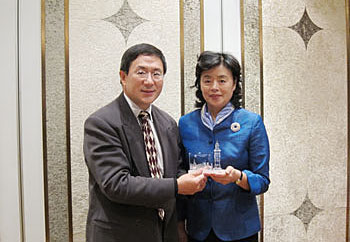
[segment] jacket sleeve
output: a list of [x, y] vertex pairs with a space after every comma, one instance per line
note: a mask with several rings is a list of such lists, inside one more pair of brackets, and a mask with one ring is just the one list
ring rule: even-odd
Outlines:
[[95, 182], [94, 186], [97, 185], [100, 190], [109, 200], [123, 204], [141, 206], [153, 208], [163, 208], [169, 200], [175, 198], [175, 191], [174, 178], [154, 179], [150, 177], [133, 176], [131, 173], [134, 168], [130, 160], [124, 151], [127, 145], [122, 129], [117, 127], [112, 127], [109, 123], [97, 116], [91, 116], [86, 120], [84, 130], [84, 150], [85, 160], [89, 170], [90, 180], [93, 179]]
[[250, 188], [250, 193], [257, 195], [261, 194], [267, 191], [270, 183], [269, 176], [269, 164], [270, 154], [268, 137], [266, 131], [265, 127], [261, 118], [258, 114], [251, 131], [249, 142], [249, 169], [242, 171], [247, 175], [248, 181]]
[[[187, 196], [178, 194], [176, 198], [176, 205], [177, 211], [178, 221], [182, 221], [186, 220], [187, 208], [187, 204], [188, 200]], [[185, 149], [181, 141], [181, 139], [179, 139], [179, 147], [181, 159], [182, 161], [180, 166], [179, 167], [180, 172], [181, 170], [181, 174], [186, 174], [189, 168], [189, 165], [186, 158], [186, 154]], [[179, 135], [180, 133], [181, 125], [182, 121], [180, 117], [179, 124]]]

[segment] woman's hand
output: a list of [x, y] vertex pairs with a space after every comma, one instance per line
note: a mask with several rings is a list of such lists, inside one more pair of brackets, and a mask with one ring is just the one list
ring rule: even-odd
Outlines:
[[215, 181], [224, 185], [235, 182], [239, 179], [241, 175], [241, 171], [240, 171], [236, 169], [231, 166], [228, 166], [225, 170], [225, 172], [220, 173], [216, 173], [212, 172], [207, 174], [209, 176]]

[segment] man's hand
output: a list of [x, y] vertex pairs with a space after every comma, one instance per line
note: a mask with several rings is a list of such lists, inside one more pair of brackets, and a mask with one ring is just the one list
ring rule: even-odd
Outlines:
[[203, 190], [206, 184], [207, 178], [202, 174], [202, 170], [200, 169], [189, 174], [185, 174], [180, 177], [177, 179], [178, 187], [178, 194], [187, 195], [192, 195], [195, 193]]

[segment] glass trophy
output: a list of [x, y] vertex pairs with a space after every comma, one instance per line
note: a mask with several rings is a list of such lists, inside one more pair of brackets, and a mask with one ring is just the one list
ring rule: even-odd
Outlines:
[[225, 171], [221, 166], [221, 151], [219, 146], [219, 142], [217, 141], [216, 140], [214, 151], [214, 161], [212, 171], [211, 171], [212, 173], [223, 174], [225, 173]]
[[188, 156], [189, 160], [189, 169], [188, 173], [192, 173], [197, 170], [202, 169], [202, 171], [206, 170], [210, 170], [212, 169], [211, 154], [198, 152], [199, 153], [191, 154], [190, 152]]
[[216, 141], [215, 146], [213, 153], [213, 161], [212, 158], [212, 154], [210, 153], [203, 153], [199, 152], [194, 154], [190, 153], [188, 154], [189, 164], [189, 173], [192, 173], [197, 170], [202, 169], [202, 172], [209, 174], [213, 173], [218, 174], [224, 174], [226, 169], [222, 169], [221, 164], [221, 152], [218, 141]]

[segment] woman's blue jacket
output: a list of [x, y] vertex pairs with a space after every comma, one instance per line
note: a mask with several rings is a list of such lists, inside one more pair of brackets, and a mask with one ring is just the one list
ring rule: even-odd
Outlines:
[[[221, 166], [224, 168], [231, 166], [244, 172], [247, 176], [250, 189], [249, 191], [244, 190], [234, 183], [223, 185], [208, 179], [207, 184], [204, 190], [192, 196], [188, 196], [185, 200], [180, 200], [178, 208], [179, 220], [186, 219], [187, 223], [187, 229], [190, 236], [198, 240], [204, 240], [212, 228], [220, 240], [236, 240], [248, 237], [256, 233], [260, 230], [260, 223], [256, 196], [267, 191], [270, 183], [269, 176], [269, 142], [263, 121], [259, 115], [241, 108], [235, 110], [212, 130], [206, 127], [201, 120], [201, 110], [196, 110], [180, 118], [179, 123], [179, 128], [186, 159], [188, 162], [188, 153], [195, 154], [199, 152], [212, 154], [216, 141], [219, 141], [221, 152]], [[237, 132], [237, 122], [240, 127]]]

